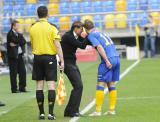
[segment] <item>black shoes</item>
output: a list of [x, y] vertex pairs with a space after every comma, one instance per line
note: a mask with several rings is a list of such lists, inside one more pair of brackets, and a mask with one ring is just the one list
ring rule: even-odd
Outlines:
[[66, 113], [65, 112], [64, 117], [83, 117], [83, 115], [78, 112], [77, 113], [69, 114], [70, 113]]
[[12, 93], [20, 93], [20, 91], [16, 90], [12, 90]]
[[0, 106], [5, 106], [5, 104], [0, 101]]

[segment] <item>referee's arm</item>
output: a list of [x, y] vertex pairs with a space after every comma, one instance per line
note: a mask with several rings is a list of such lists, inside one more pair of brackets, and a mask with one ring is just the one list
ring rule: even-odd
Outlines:
[[59, 40], [55, 40], [54, 43], [56, 47], [58, 56], [59, 56], [61, 64], [61, 67], [59, 68], [64, 69], [64, 63], [63, 54], [60, 42]]

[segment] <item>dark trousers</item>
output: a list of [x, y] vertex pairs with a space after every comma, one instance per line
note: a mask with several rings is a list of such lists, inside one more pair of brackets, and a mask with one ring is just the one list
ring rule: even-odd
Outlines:
[[22, 55], [18, 55], [18, 56], [17, 60], [16, 58], [8, 58], [9, 68], [10, 72], [10, 76], [11, 90], [12, 92], [17, 91], [17, 74], [19, 74], [19, 90], [22, 91], [25, 89], [26, 85], [26, 70], [24, 62]]
[[71, 115], [75, 113], [79, 112], [79, 108], [81, 100], [82, 93], [83, 89], [83, 83], [82, 85], [81, 75], [79, 69], [77, 65], [71, 61], [67, 61], [66, 63], [65, 61], [65, 69], [64, 71], [67, 76], [69, 80], [72, 85], [73, 88], [71, 92], [70, 98], [65, 110], [64, 114], [68, 114]]

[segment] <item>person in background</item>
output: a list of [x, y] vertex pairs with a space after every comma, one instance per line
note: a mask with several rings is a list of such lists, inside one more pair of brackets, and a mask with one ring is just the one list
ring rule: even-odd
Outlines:
[[[10, 74], [11, 91], [12, 93], [25, 92], [26, 92], [26, 70], [24, 61], [23, 56], [25, 52], [25, 47], [26, 41], [22, 34], [18, 32], [18, 21], [14, 20], [13, 20], [11, 24], [11, 28], [7, 35], [7, 48], [8, 62]], [[19, 88], [18, 90], [17, 83], [17, 73], [19, 76]]]
[[144, 48], [145, 56], [143, 57], [148, 58], [148, 50], [150, 47], [151, 53], [151, 57], [154, 57], [155, 55], [156, 50], [155, 47], [156, 33], [155, 25], [153, 19], [153, 18], [150, 14], [148, 17], [148, 22], [144, 27], [145, 35], [144, 44]]

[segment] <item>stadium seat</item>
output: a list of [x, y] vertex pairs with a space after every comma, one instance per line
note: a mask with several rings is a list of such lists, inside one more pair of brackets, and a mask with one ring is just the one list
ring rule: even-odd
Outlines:
[[3, 33], [8, 33], [8, 32], [10, 29], [11, 25], [10, 24], [10, 20], [8, 19], [4, 19], [2, 22], [3, 27], [2, 30]]
[[128, 0], [127, 3], [127, 11], [134, 11], [138, 9], [138, 1], [136, 0]]
[[24, 16], [25, 15], [24, 6], [22, 5], [15, 5], [14, 8], [14, 14], [17, 16]]
[[103, 12], [103, 7], [102, 6], [103, 2], [99, 1], [94, 1], [96, 2], [92, 2], [92, 6], [93, 12]]
[[19, 28], [18, 29], [20, 33], [23, 33], [24, 31], [24, 26], [25, 22], [24, 24], [24, 19], [18, 18], [20, 19], [15, 19], [18, 21], [19, 27], [18, 25]]
[[28, 18], [27, 20], [26, 18], [24, 22], [25, 26], [24, 25], [25, 32], [29, 32], [31, 25], [37, 21], [33, 18]]
[[25, 11], [27, 16], [35, 16], [36, 14], [36, 5], [34, 4], [27, 4], [29, 5], [25, 5]]
[[80, 7], [79, 9], [80, 3], [81, 2], [71, 2], [70, 5], [71, 13], [80, 13]]
[[70, 17], [60, 17], [59, 21], [60, 25], [60, 30], [62, 31], [66, 31], [70, 29], [70, 25], [71, 21], [70, 22]]
[[48, 4], [49, 15], [51, 16], [59, 13], [59, 4], [55, 3], [50, 3], [52, 4]]
[[82, 16], [81, 19], [82, 23], [83, 22], [87, 19], [91, 20], [92, 21], [93, 21], [93, 17], [89, 15], [88, 16], [86, 15], [87, 16]]
[[83, 0], [70, 0], [73, 2], [81, 2]]
[[49, 17], [48, 20], [48, 22], [54, 24], [59, 28], [59, 19], [55, 17]]
[[15, 0], [15, 4], [18, 5], [24, 5], [26, 2], [26, 0]]
[[58, 3], [60, 1], [58, 0], [49, 0], [49, 3]]
[[149, 5], [149, 9], [153, 10], [160, 9], [160, 1], [158, 0], [150, 0], [148, 1]]
[[81, 12], [84, 13], [91, 13], [92, 11], [91, 7], [91, 3], [89, 2], [81, 2]]
[[111, 29], [115, 28], [115, 22], [114, 18], [115, 18], [114, 14], [109, 14], [105, 16], [104, 20], [105, 24], [105, 28], [107, 29]]
[[127, 26], [127, 18], [126, 14], [118, 14], [115, 16], [116, 26], [118, 28], [126, 28]]
[[36, 4], [37, 2], [37, 0], [26, 0], [26, 3], [29, 4]]
[[3, 12], [4, 16], [12, 16], [13, 8], [13, 6], [9, 5], [7, 5], [3, 7]]
[[66, 2], [70, 2], [70, 0], [60, 0], [61, 3]]
[[60, 7], [59, 8], [60, 14], [69, 14], [70, 12], [70, 8], [68, 3], [66, 2], [62, 2], [64, 3], [60, 3]]
[[118, 0], [115, 2], [116, 6], [116, 11], [126, 11], [126, 1], [124, 0]]
[[138, 14], [140, 20], [139, 21], [139, 26], [142, 27], [148, 23], [148, 17], [147, 13], [143, 12], [145, 13], [142, 13]]
[[148, 0], [140, 0], [139, 2], [139, 6], [141, 10], [147, 10], [148, 8]]
[[3, 0], [3, 4], [6, 5], [13, 5], [13, 0]]
[[102, 28], [103, 24], [103, 17], [100, 15], [95, 15], [93, 18], [95, 27]]
[[127, 20], [128, 26], [135, 27], [137, 23], [138, 26], [139, 22], [139, 19], [138, 21], [139, 17], [137, 13], [130, 13], [132, 14], [128, 14], [128, 22]]
[[73, 16], [72, 15], [71, 20], [72, 23], [76, 21], [80, 21], [81, 20], [80, 16]]
[[160, 23], [159, 24], [160, 20], [160, 13], [158, 12], [151, 12], [150, 14], [153, 18], [154, 23], [157, 25], [159, 25]]
[[107, 1], [106, 1], [102, 3], [103, 12], [113, 12], [115, 9], [115, 2], [111, 0]]
[[47, 4], [49, 2], [46, 0], [38, 0], [38, 3], [41, 4]]

